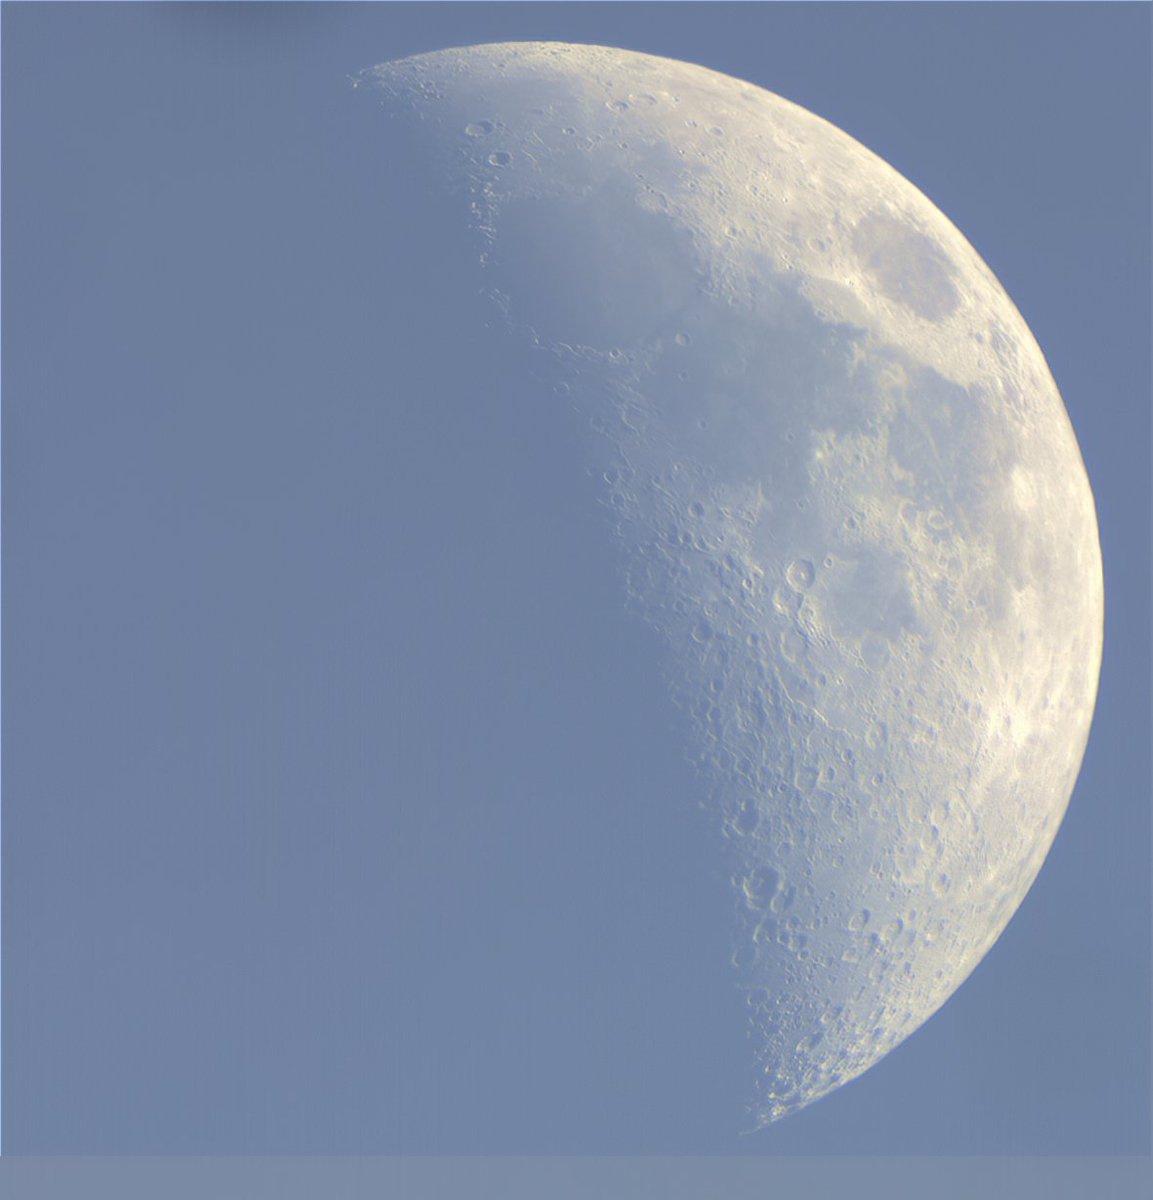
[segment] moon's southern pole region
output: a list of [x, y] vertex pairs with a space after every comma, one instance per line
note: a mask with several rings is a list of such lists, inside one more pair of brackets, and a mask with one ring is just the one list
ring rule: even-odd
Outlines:
[[1007, 294], [960, 231], [905, 178], [841, 130], [773, 93], [698, 66], [623, 50], [553, 43], [507, 43], [424, 54], [364, 71], [356, 80], [419, 121], [428, 146], [442, 157], [445, 184], [464, 191], [491, 293], [512, 325], [563, 367], [566, 400], [583, 412], [622, 564], [623, 596], [664, 639], [674, 699], [686, 712], [703, 786], [733, 873], [736, 975], [747, 996], [758, 1083], [752, 1111], [759, 1124], [792, 1112], [861, 1073], [923, 1023], [970, 973], [1004, 928], [1039, 871], [1069, 801], [1087, 740], [1101, 660], [1103, 588], [1094, 504], [1075, 436], [1041, 351]]

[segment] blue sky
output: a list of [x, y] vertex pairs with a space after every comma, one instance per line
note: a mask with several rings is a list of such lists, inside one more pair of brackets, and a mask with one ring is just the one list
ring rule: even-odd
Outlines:
[[[1149, 10], [1145, 5], [5, 5], [3, 10], [4, 400], [3, 1146], [6, 1154], [272, 1154], [1147, 1155], [1150, 1149]], [[861, 1080], [756, 1137], [737, 1137], [741, 1042], [724, 973], [709, 970], [724, 912], [667, 715], [638, 681], [660, 669], [618, 611], [607, 556], [580, 516], [581, 487], [556, 483], [564, 429], [524, 395], [501, 391], [511, 366], [477, 299], [456, 289], [448, 212], [402, 207], [380, 117], [348, 88], [347, 75], [374, 62], [446, 46], [513, 39], [592, 41], [693, 61], [766, 86], [837, 124], [902, 171], [959, 226], [1000, 278], [1044, 349], [1076, 429], [1097, 499], [1106, 574], [1106, 658], [1093, 734], [1068, 816], [1041, 876], [1001, 940], [942, 1012]], [[524, 443], [499, 441], [484, 413], [508, 404]], [[526, 510], [526, 487], [551, 499]]]

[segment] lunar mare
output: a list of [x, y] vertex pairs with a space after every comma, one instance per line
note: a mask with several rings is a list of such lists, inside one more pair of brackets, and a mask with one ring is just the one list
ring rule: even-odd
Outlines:
[[673, 697], [683, 711], [733, 879], [736, 972], [747, 999], [757, 1082], [752, 1114], [759, 1125], [802, 1107], [864, 1071], [923, 1023], [966, 978], [1002, 931], [1039, 871], [1068, 803], [1089, 733], [1101, 657], [1103, 590], [1094, 504], [1074, 434], [1042, 354], [1011, 300], [962, 234], [908, 181], [845, 133], [777, 95], [698, 66], [604, 47], [520, 42], [442, 51], [382, 65], [356, 77], [392, 110], [416, 119], [449, 184], [465, 195], [487, 286], [511, 326], [556, 363], [562, 396], [583, 414], [631, 605], [665, 641]]

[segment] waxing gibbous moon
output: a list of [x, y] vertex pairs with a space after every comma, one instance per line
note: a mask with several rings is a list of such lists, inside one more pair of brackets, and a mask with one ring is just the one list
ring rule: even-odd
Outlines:
[[1038, 873], [1067, 806], [1088, 737], [1100, 665], [1103, 613], [1102, 573], [1093, 500], [1075, 437], [1042, 353], [1010, 299], [964, 236], [907, 180], [844, 132], [775, 94], [696, 65], [610, 48], [554, 43], [512, 43], [441, 51], [374, 67], [355, 79], [394, 112], [412, 118], [471, 222], [487, 288], [510, 328], [546, 356], [560, 381], [541, 401], [570, 404], [581, 414], [621, 567], [622, 598], [664, 641], [671, 697], [684, 713], [705, 803], [716, 815], [718, 851], [733, 873], [735, 976], [746, 995], [757, 1084], [752, 1116], [761, 1125], [802, 1107], [863, 1072], [931, 1016], [993, 945]]

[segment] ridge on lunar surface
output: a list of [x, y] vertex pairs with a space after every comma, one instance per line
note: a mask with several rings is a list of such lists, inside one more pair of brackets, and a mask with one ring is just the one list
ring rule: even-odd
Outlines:
[[449, 186], [465, 195], [489, 289], [513, 329], [551, 356], [565, 377], [559, 395], [588, 419], [588, 456], [602, 482], [629, 603], [662, 637], [674, 699], [692, 724], [695, 757], [733, 877], [735, 970], [747, 999], [757, 1081], [752, 1116], [761, 1125], [810, 1103], [868, 1068], [926, 1020], [965, 979], [1000, 934], [1037, 875], [1067, 806], [1088, 737], [1100, 665], [1104, 598], [1094, 504], [1075, 437], [1044, 358], [1016, 308], [966, 239], [909, 181], [836, 127], [772, 93], [698, 66], [605, 47], [516, 42], [437, 52], [374, 67], [355, 80], [416, 121]]

